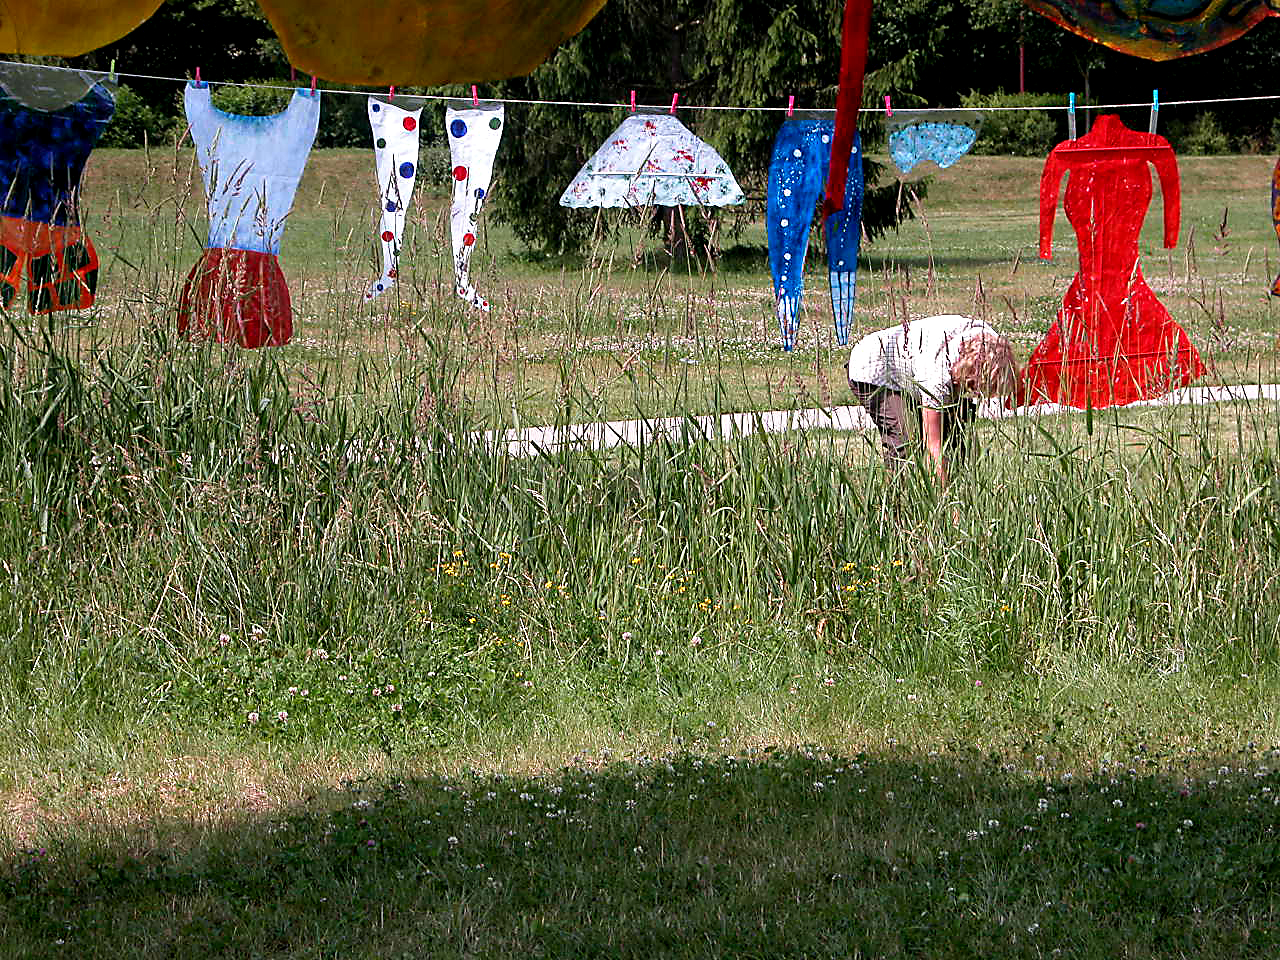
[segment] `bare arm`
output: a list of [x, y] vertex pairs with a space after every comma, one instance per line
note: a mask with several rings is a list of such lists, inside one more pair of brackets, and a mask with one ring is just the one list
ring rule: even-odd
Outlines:
[[946, 487], [948, 480], [943, 458], [942, 441], [942, 411], [925, 407], [922, 410], [922, 429], [924, 446], [928, 455], [930, 463], [934, 466], [940, 485]]

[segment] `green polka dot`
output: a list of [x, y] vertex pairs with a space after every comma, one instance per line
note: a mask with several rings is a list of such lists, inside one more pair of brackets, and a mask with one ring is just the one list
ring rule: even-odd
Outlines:
[[491, 129], [497, 129], [501, 126], [501, 121], [497, 117], [493, 117], [489, 122]]
[[377, 148], [381, 149], [386, 147], [386, 142], [385, 138], [378, 138], [376, 142]]

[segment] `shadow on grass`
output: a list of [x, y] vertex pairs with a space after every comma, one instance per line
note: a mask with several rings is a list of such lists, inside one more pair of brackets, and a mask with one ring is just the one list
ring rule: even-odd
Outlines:
[[264, 820], [208, 830], [188, 821], [150, 824], [145, 838], [68, 833], [54, 848], [11, 856], [0, 871], [0, 940], [7, 956], [152, 957], [754, 956], [1018, 957], [1273, 956], [1280, 945], [1280, 858], [1276, 858], [1276, 756], [1250, 751], [1226, 758], [1130, 756], [1085, 778], [1053, 773], [1036, 757], [1017, 767], [964, 751], [928, 757], [893, 749], [845, 758], [817, 750], [767, 751], [734, 757], [691, 755], [577, 766], [540, 778], [482, 775], [349, 784], [345, 791]]

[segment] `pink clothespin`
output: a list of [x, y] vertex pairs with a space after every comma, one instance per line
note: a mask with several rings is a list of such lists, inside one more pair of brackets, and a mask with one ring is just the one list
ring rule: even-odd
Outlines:
[[310, 92], [312, 97], [317, 96], [317, 80], [314, 74], [311, 78]]
[[195, 77], [194, 84], [197, 88], [202, 86], [200, 66], [195, 67]]
[[891, 103], [891, 99], [889, 95], [885, 95], [884, 98], [886, 118], [891, 118], [893, 114]]
[[794, 113], [795, 97], [794, 95], [790, 95], [788, 99], [787, 116], [792, 117]]
[[473, 84], [471, 87], [472, 96], [473, 100], [473, 106], [478, 107], [478, 97], [477, 86]]
[[296, 85], [296, 68], [291, 65], [290, 70], [291, 80], [291, 84]]
[[389, 102], [394, 102], [395, 92], [395, 86], [390, 84], [389, 89]]
[[636, 113], [636, 91], [631, 89], [630, 94], [630, 109], [632, 113]]
[[673, 93], [673, 96], [670, 109], [669, 111], [671, 114], [675, 114], [679, 97], [678, 91], [677, 93]]

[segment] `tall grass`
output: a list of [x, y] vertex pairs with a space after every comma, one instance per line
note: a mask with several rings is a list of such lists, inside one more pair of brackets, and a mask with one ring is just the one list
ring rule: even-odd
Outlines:
[[11, 324], [0, 348], [1, 622], [9, 640], [0, 651], [0, 719], [22, 737], [147, 721], [268, 727], [280, 735], [442, 738], [528, 715], [528, 683], [572, 675], [597, 692], [625, 677], [728, 676], [759, 659], [826, 673], [873, 670], [950, 680], [1047, 669], [1064, 653], [1131, 669], [1232, 674], [1276, 666], [1280, 487], [1274, 405], [998, 421], [979, 428], [984, 455], [944, 492], [915, 469], [891, 484], [864, 439], [826, 432], [706, 440], [694, 431], [626, 448], [513, 458], [483, 442], [474, 413], [458, 388], [465, 341], [434, 336], [389, 363], [355, 363], [338, 394], [323, 377], [305, 383], [271, 350], [250, 354], [176, 342], [154, 326], [130, 349], [89, 350], [38, 326], [34, 333]]

